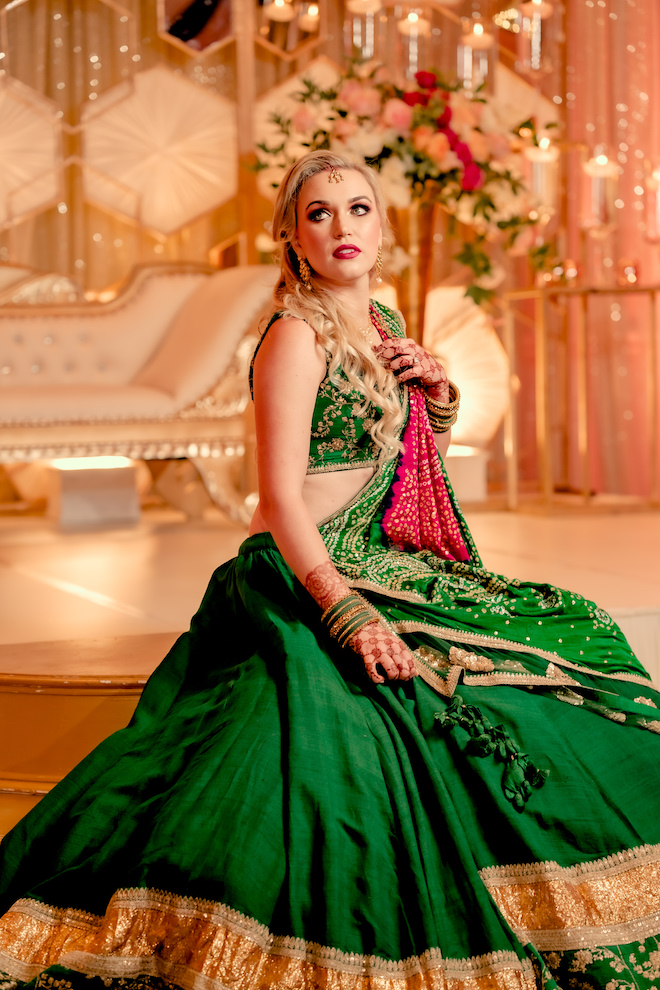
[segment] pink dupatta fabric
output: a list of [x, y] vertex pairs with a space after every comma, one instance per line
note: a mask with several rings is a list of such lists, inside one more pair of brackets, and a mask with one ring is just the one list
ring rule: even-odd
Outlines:
[[409, 414], [402, 438], [404, 448], [394, 477], [391, 503], [383, 517], [383, 529], [393, 545], [405, 550], [429, 549], [440, 558], [459, 561], [469, 560], [469, 554], [464, 542], [446, 485], [427, 412], [423, 389], [415, 385], [409, 385]]

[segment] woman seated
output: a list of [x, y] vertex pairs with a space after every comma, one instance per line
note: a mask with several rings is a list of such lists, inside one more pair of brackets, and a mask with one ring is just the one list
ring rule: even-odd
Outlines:
[[374, 173], [333, 153], [317, 151], [291, 167], [281, 187], [272, 230], [283, 248], [273, 316], [253, 360], [260, 502], [239, 555], [215, 571], [197, 616], [148, 683], [131, 724], [102, 743], [6, 837], [0, 849], [0, 987], [191, 988], [386, 990], [656, 987], [660, 974], [659, 696], [611, 618], [589, 601], [556, 587], [505, 579], [484, 569], [440, 462], [460, 399], [437, 361], [406, 337], [400, 315], [368, 299], [389, 228]]

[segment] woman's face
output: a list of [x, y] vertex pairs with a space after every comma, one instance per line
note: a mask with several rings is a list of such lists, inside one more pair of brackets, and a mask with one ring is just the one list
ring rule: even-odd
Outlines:
[[366, 278], [374, 265], [381, 240], [381, 222], [372, 190], [367, 180], [357, 171], [345, 169], [339, 171], [343, 181], [329, 181], [330, 171], [319, 172], [304, 183], [300, 192], [297, 205], [297, 229], [293, 245], [299, 257], [305, 257], [312, 268], [327, 282], [344, 285]]

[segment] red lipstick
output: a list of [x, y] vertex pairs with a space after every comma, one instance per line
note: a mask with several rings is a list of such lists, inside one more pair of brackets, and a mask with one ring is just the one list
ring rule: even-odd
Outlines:
[[359, 248], [350, 244], [344, 244], [337, 248], [333, 253], [333, 257], [342, 260], [351, 259], [358, 256], [361, 252]]

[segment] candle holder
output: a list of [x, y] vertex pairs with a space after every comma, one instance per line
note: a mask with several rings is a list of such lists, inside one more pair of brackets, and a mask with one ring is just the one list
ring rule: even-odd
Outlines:
[[525, 157], [530, 164], [530, 184], [532, 192], [539, 202], [538, 211], [541, 217], [541, 223], [548, 222], [556, 211], [559, 164], [559, 149], [551, 143], [548, 137], [541, 137], [538, 145], [533, 145], [525, 148], [524, 153]]
[[467, 24], [471, 29], [466, 31], [461, 35], [458, 51], [458, 73], [463, 82], [464, 89], [474, 92], [486, 83], [489, 76], [489, 52], [495, 41], [494, 36], [485, 31], [483, 24], [476, 20]]
[[431, 22], [416, 10], [411, 10], [404, 19], [397, 21], [397, 30], [403, 37], [404, 56], [403, 61], [405, 78], [410, 80], [414, 79], [416, 73], [422, 69], [428, 63], [428, 41], [431, 35]]
[[646, 176], [645, 183], [645, 217], [646, 225], [645, 238], [648, 242], [653, 244], [660, 243], [660, 167], [656, 167]]
[[318, 33], [320, 24], [319, 8], [317, 4], [312, 3], [307, 5], [298, 18], [298, 25], [300, 30], [308, 34]]
[[582, 203], [580, 225], [592, 238], [602, 241], [616, 226], [614, 202], [616, 198], [616, 192], [618, 176], [618, 165], [609, 159], [605, 151], [601, 151], [582, 164]]

